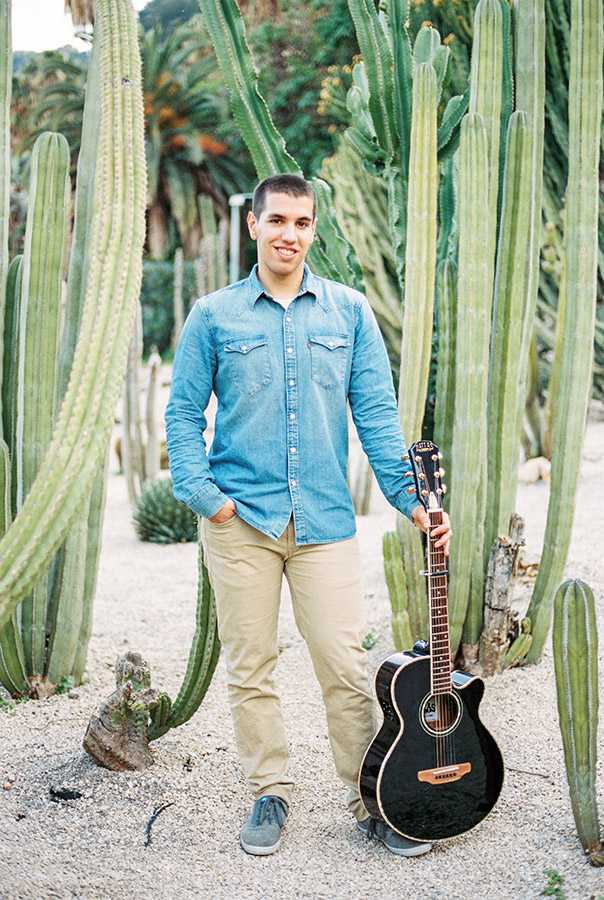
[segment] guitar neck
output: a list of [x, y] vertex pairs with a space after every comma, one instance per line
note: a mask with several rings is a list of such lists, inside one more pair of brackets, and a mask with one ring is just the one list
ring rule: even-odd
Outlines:
[[[428, 590], [430, 625], [431, 683], [433, 694], [443, 694], [451, 692], [452, 688], [447, 593], [447, 566], [443, 548], [435, 546], [437, 539], [429, 536], [427, 558], [428, 566]], [[430, 529], [443, 523], [442, 509], [429, 509]]]

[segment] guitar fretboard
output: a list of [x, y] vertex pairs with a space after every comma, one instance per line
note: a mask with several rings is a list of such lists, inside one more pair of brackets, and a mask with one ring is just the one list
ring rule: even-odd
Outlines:
[[[448, 620], [446, 558], [442, 548], [435, 546], [437, 539], [430, 536], [428, 540], [428, 591], [430, 618], [430, 642], [432, 694], [450, 693], [452, 689], [450, 651], [449, 624]], [[442, 509], [429, 509], [430, 529], [443, 523]]]

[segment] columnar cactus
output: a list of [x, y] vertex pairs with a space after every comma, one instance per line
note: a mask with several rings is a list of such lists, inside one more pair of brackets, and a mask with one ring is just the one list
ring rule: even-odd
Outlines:
[[154, 740], [167, 732], [170, 728], [179, 726], [189, 720], [201, 704], [211, 681], [220, 653], [220, 643], [218, 635], [216, 612], [214, 597], [204, 559], [202, 543], [199, 539], [198, 550], [198, 585], [196, 619], [196, 626], [185, 675], [179, 692], [173, 703], [165, 692], [159, 696], [157, 706], [151, 710], [151, 723], [148, 730], [149, 740]]
[[601, 845], [595, 781], [596, 775], [598, 706], [598, 643], [593, 591], [581, 580], [569, 580], [560, 585], [556, 593], [554, 603], [553, 645], [559, 716], [572, 809], [580, 841], [593, 866], [604, 866], [604, 851]]
[[[8, 623], [18, 603], [30, 593], [49, 566], [73, 524], [86, 513], [89, 528], [87, 538], [77, 541], [81, 558], [90, 559], [91, 546], [98, 543], [99, 504], [88, 500], [99, 473], [104, 471], [104, 461], [140, 287], [146, 191], [143, 118], [137, 26], [130, 0], [98, 0], [95, 33], [97, 74], [92, 66], [87, 112], [88, 120], [99, 117], [93, 140], [89, 136], [84, 161], [90, 176], [76, 203], [76, 232], [70, 268], [70, 293], [86, 296], [82, 311], [67, 314], [67, 327], [74, 352], [73, 365], [62, 364], [57, 395], [60, 408], [46, 452], [38, 461], [38, 471], [26, 489], [15, 491], [18, 509], [0, 544], [0, 628]], [[72, 658], [73, 672], [83, 670], [82, 647], [90, 628], [89, 608], [77, 615], [77, 647], [65, 652]], [[10, 11], [8, 0], [0, 0], [0, 41], [10, 57], [8, 38]], [[46, 614], [54, 628], [59, 618], [74, 627], [74, 619], [56, 603]], [[7, 161], [5, 154], [2, 160], [2, 180], [6, 179]], [[84, 579], [89, 581], [96, 567], [88, 566]], [[62, 347], [65, 361], [69, 360], [70, 350]], [[90, 145], [94, 145], [94, 163], [90, 159]], [[102, 497], [102, 482], [94, 496]], [[18, 472], [25, 471], [25, 463], [18, 463]], [[63, 398], [60, 386], [69, 383]], [[42, 236], [48, 243], [49, 229]], [[18, 390], [28, 392], [24, 383]]]
[[549, 629], [553, 595], [562, 573], [569, 547], [587, 406], [590, 393], [597, 285], [599, 170], [602, 110], [604, 38], [602, 4], [597, 0], [571, 0], [571, 27], [569, 105], [569, 177], [567, 191], [564, 292], [558, 324], [561, 350], [557, 399], [554, 415], [554, 441], [552, 457], [551, 486], [543, 554], [536, 584], [527, 614], [533, 622], [533, 642], [527, 658], [532, 663], [539, 659]]

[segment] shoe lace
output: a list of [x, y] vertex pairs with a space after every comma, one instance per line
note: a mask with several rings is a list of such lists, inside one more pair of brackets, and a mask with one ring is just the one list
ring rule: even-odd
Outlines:
[[252, 825], [261, 825], [265, 823], [271, 824], [276, 821], [281, 827], [286, 817], [286, 812], [284, 808], [284, 803], [280, 798], [271, 796], [266, 796], [257, 801], [254, 806], [250, 823]]

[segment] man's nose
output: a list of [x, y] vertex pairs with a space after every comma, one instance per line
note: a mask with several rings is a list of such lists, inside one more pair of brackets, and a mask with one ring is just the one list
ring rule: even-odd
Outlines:
[[284, 224], [282, 234], [282, 238], [284, 241], [293, 242], [296, 240], [296, 234], [294, 224], [295, 223], [289, 222]]

